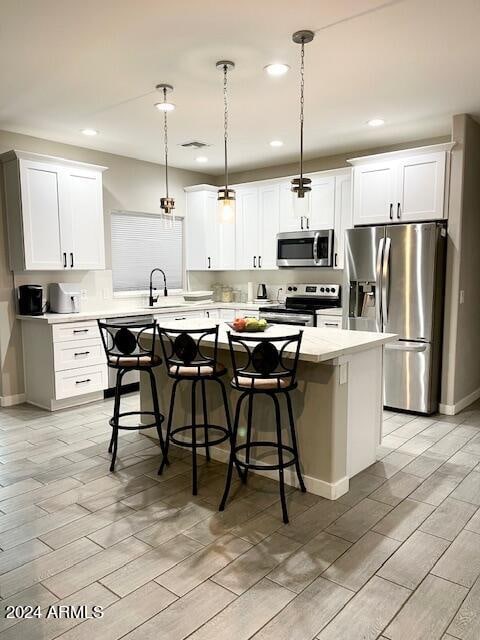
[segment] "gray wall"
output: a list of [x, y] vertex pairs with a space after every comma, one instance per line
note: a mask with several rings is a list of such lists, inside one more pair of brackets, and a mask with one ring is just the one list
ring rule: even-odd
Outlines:
[[[472, 394], [480, 391], [480, 252], [478, 244], [480, 237], [480, 125], [468, 115], [463, 114], [454, 117], [453, 122], [452, 139], [457, 143], [452, 152], [452, 159], [449, 210], [449, 242], [447, 262], [447, 278], [443, 365], [442, 403], [450, 405], [455, 405]], [[464, 291], [464, 303], [460, 304], [460, 291]]]
[[[159, 213], [159, 198], [163, 196], [164, 174], [162, 166], [130, 158], [63, 144], [0, 130], [0, 153], [14, 149], [64, 157], [68, 159], [108, 166], [108, 170], [103, 174], [105, 225], [106, 265], [108, 270], [111, 262], [110, 243], [110, 212], [117, 209]], [[0, 205], [0, 362], [1, 366], [0, 385], [0, 396], [9, 396], [23, 393], [23, 361], [20, 323], [15, 320], [15, 309], [14, 287], [19, 284], [30, 282], [42, 284], [57, 281], [81, 281], [83, 287], [93, 295], [105, 291], [111, 292], [111, 272], [80, 272], [69, 274], [62, 272], [34, 272], [13, 276], [8, 267], [8, 249], [4, 209], [3, 178]], [[172, 168], [169, 174], [170, 191], [176, 200], [176, 214], [183, 216], [185, 203], [184, 186], [213, 181], [212, 177], [204, 174]]]

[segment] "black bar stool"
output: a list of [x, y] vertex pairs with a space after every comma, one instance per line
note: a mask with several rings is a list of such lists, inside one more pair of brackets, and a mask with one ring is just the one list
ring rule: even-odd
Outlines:
[[[265, 470], [278, 470], [279, 476], [281, 504], [284, 524], [289, 522], [285, 496], [284, 468], [294, 465], [301, 491], [306, 491], [301, 473], [290, 391], [297, 387], [296, 377], [302, 334], [301, 330], [298, 334], [281, 337], [244, 337], [227, 332], [234, 373], [234, 377], [231, 382], [232, 387], [242, 392], [237, 402], [233, 430], [232, 450], [228, 468], [226, 484], [219, 510], [223, 512], [229, 494], [234, 463], [243, 470], [243, 481], [246, 482], [248, 469]], [[276, 441], [260, 440], [252, 441], [253, 400], [256, 394], [265, 394], [272, 398], [275, 411]], [[275, 450], [278, 458], [278, 464], [250, 462], [251, 450], [258, 447]], [[284, 395], [288, 411], [291, 445], [284, 444], [282, 440], [281, 412], [278, 394]], [[246, 440], [244, 444], [238, 444], [237, 439], [241, 406], [245, 398], [248, 398]], [[239, 352], [246, 356], [246, 363], [243, 367], [237, 364]], [[238, 457], [239, 452], [244, 452], [244, 459]], [[289, 352], [288, 357], [285, 351], [287, 347]], [[289, 459], [284, 458], [285, 453]]]
[[[112, 435], [108, 451], [113, 453], [111, 462], [110, 471], [114, 471], [117, 452], [119, 429], [130, 430], [136, 430], [156, 427], [162, 454], [162, 462], [168, 463], [161, 427], [164, 417], [160, 412], [158, 397], [153, 368], [160, 365], [162, 361], [160, 357], [155, 354], [155, 344], [157, 325], [156, 321], [149, 323], [135, 323], [130, 321], [126, 322], [104, 323], [99, 320], [98, 324], [109, 367], [117, 370], [114, 403], [114, 413], [109, 423], [112, 427]], [[148, 373], [151, 385], [153, 411], [136, 411], [120, 412], [120, 402], [121, 382], [124, 374], [133, 370], [138, 370]], [[120, 424], [120, 419], [125, 417], [134, 415], [141, 416], [153, 416], [154, 421], [144, 425], [129, 426]], [[146, 339], [145, 332], [151, 333]]]
[[[174, 380], [172, 390], [167, 426], [166, 445], [166, 454], [168, 453], [169, 441], [178, 446], [192, 448], [192, 493], [197, 496], [197, 450], [204, 447], [207, 460], [210, 460], [210, 447], [232, 439], [230, 415], [225, 387], [221, 378], [228, 370], [217, 361], [218, 341], [218, 325], [204, 329], [174, 329], [159, 327], [159, 333], [168, 376]], [[172, 428], [176, 391], [181, 381], [191, 383], [191, 424]], [[206, 381], [216, 382], [221, 389], [226, 419], [226, 426], [209, 424], [206, 391]], [[199, 382], [201, 387], [203, 415], [203, 422], [197, 424], [196, 411], [196, 393]], [[162, 474], [166, 461], [165, 457], [160, 466], [158, 474]], [[190, 431], [190, 441], [176, 436], [184, 435]], [[204, 348], [213, 349], [213, 355], [206, 355]], [[198, 441], [197, 432], [203, 432], [203, 439]], [[214, 432], [213, 438], [210, 432]], [[209, 342], [204, 340], [210, 338]]]

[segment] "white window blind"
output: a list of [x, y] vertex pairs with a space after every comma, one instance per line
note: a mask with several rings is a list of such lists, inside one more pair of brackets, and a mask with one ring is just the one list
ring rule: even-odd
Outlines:
[[[183, 222], [181, 218], [166, 222], [164, 217], [139, 213], [127, 213], [113, 212], [111, 218], [113, 291], [132, 291], [148, 289], [150, 271], [157, 266], [165, 271], [168, 289], [183, 289]], [[160, 279], [155, 281], [160, 287], [161, 274], [155, 274]]]

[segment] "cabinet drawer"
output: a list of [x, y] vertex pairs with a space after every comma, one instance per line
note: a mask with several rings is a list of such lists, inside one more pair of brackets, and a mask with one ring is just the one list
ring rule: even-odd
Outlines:
[[94, 366], [86, 367], [58, 372], [55, 375], [55, 398], [57, 400], [103, 390], [107, 387], [107, 368], [106, 363]]
[[342, 318], [337, 316], [317, 316], [317, 328], [331, 328], [342, 329]]
[[94, 320], [89, 322], [77, 322], [53, 325], [52, 330], [53, 339], [54, 343], [59, 342], [75, 340], [80, 340], [96, 338], [100, 339], [100, 335], [97, 323]]
[[71, 341], [60, 342], [54, 343], [54, 365], [55, 371], [60, 371], [82, 367], [104, 364], [105, 360], [104, 349], [100, 338], [90, 339], [91, 340], [83, 339]]

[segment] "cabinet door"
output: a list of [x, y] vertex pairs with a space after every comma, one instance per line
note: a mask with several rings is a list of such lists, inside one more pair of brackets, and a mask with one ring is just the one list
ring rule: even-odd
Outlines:
[[398, 196], [394, 206], [394, 214], [396, 222], [420, 221], [440, 219], [444, 218], [444, 201], [446, 153], [442, 151], [429, 154], [415, 156], [405, 159], [401, 159], [398, 163], [397, 183], [398, 187]]
[[53, 164], [20, 160], [20, 176], [23, 224], [23, 238], [26, 270], [64, 270], [64, 261], [62, 253], [60, 232], [61, 198], [61, 169]]
[[385, 163], [380, 162], [356, 166], [354, 170], [353, 222], [355, 226], [370, 224], [384, 224], [393, 222], [393, 204], [395, 200], [395, 182], [397, 166], [395, 162]]
[[102, 186], [102, 176], [100, 172], [66, 167], [62, 174], [62, 186], [64, 194], [64, 207], [61, 212], [60, 225], [63, 251], [67, 253], [67, 268], [80, 270], [105, 269], [105, 249]]
[[280, 232], [291, 232], [300, 231], [302, 227], [302, 221], [295, 213], [293, 206], [293, 194], [291, 190], [291, 181], [281, 182], [279, 187], [280, 191], [279, 198], [280, 196], [279, 229]]
[[259, 236], [259, 246], [258, 267], [267, 270], [277, 269], [276, 262], [276, 254], [277, 246], [276, 237], [279, 231], [279, 194], [280, 188], [278, 184], [274, 184], [269, 186], [260, 187], [258, 191], [258, 202], [259, 210], [258, 214]]
[[344, 255], [345, 231], [353, 227], [353, 219], [351, 201], [351, 175], [342, 175], [336, 177], [335, 188], [335, 213], [334, 236], [334, 260], [333, 262], [334, 268], [343, 269], [344, 265]]
[[335, 217], [335, 177], [328, 177], [314, 176], [312, 179], [310, 199], [310, 212], [307, 218], [307, 228], [312, 230], [327, 229], [333, 229]]
[[236, 269], [245, 270], [250, 270], [258, 267], [259, 243], [258, 200], [258, 188], [237, 189], [236, 242]]
[[[206, 192], [202, 191], [195, 191], [186, 193], [185, 243], [186, 270], [199, 271], [212, 269], [212, 236], [216, 234], [212, 232], [215, 222], [214, 218], [208, 225], [207, 215], [206, 198]], [[214, 215], [211, 211], [209, 215]]]

